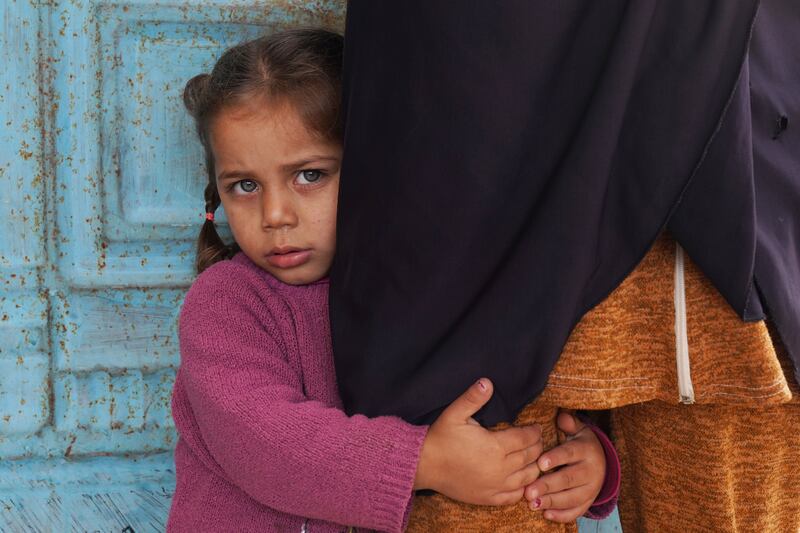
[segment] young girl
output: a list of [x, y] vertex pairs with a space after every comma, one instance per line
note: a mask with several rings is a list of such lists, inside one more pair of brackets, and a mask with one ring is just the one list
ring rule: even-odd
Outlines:
[[[180, 436], [175, 453], [177, 483], [168, 525], [170, 531], [343, 531], [344, 525], [384, 531], [401, 531], [407, 523], [413, 490], [430, 489], [466, 504], [499, 505], [516, 503], [540, 473], [537, 461], [542, 451], [541, 428], [534, 426], [487, 431], [470, 418], [491, 398], [492, 383], [482, 378], [451, 404], [430, 427], [415, 426], [393, 417], [345, 416], [336, 387], [327, 310], [328, 272], [333, 257], [341, 147], [340, 80], [342, 37], [322, 30], [297, 30], [258, 39], [230, 49], [219, 60], [212, 73], [190, 79], [183, 98], [196, 123], [205, 150], [209, 181], [205, 194], [207, 219], [200, 236], [197, 263], [200, 275], [188, 293], [180, 317], [181, 364], [174, 388], [173, 413]], [[573, 480], [565, 489], [567, 509], [586, 511], [599, 494], [605, 477], [606, 453], [596, 435], [565, 414], [563, 425], [576, 458], [565, 468]], [[226, 247], [214, 230], [214, 212], [222, 204], [236, 243]], [[610, 499], [607, 488], [600, 499]]]

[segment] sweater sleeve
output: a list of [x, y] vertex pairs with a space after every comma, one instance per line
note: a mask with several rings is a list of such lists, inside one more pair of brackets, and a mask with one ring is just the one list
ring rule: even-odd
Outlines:
[[230, 275], [216, 283], [205, 283], [187, 295], [180, 321], [181, 373], [187, 397], [203, 442], [228, 479], [258, 502], [282, 512], [382, 531], [398, 532], [403, 530], [411, 502], [414, 479], [420, 450], [427, 428], [411, 425], [395, 417], [366, 418], [360, 415], [349, 417], [340, 409], [306, 398], [302, 379], [286, 360], [275, 324], [263, 319], [270, 314], [253, 290]]
[[578, 416], [592, 430], [599, 440], [604, 452], [606, 463], [606, 471], [603, 484], [599, 493], [592, 505], [583, 516], [590, 519], [601, 520], [608, 517], [616, 507], [621, 483], [621, 466], [617, 452], [612, 442], [601, 428], [593, 423], [589, 417]]

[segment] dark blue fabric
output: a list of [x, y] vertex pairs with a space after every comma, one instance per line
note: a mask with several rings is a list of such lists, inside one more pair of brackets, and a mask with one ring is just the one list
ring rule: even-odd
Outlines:
[[[371, 415], [396, 414], [415, 422], [429, 421], [479, 376], [493, 379], [497, 393], [479, 417], [487, 425], [510, 419], [540, 392], [574, 324], [627, 276], [667, 224], [740, 315], [755, 320], [768, 308], [795, 358], [797, 345], [783, 330], [797, 326], [798, 264], [797, 174], [786, 174], [797, 160], [793, 124], [766, 145], [754, 124], [761, 104], [766, 118], [785, 105], [786, 113], [797, 114], [797, 69], [788, 75], [796, 50], [786, 55], [777, 78], [756, 63], [763, 45], [767, 58], [784, 53], [791, 40], [775, 43], [756, 39], [747, 61], [757, 0], [652, 0], [486, 1], [408, 0], [403, 2], [349, 1], [346, 35], [344, 87], [346, 132], [338, 224], [338, 250], [331, 276], [331, 321], [338, 380], [347, 411]], [[778, 102], [772, 89], [775, 84], [794, 83]], [[786, 26], [786, 21], [768, 14], [758, 24]], [[776, 213], [766, 223], [763, 209]], [[765, 6], [790, 4], [781, 0]]]
[[757, 222], [757, 245], [755, 261], [755, 281], [765, 303], [769, 317], [773, 320], [793, 361], [796, 377], [800, 382], [800, 2], [793, 0], [765, 0], [758, 16], [750, 53], [754, 175]]

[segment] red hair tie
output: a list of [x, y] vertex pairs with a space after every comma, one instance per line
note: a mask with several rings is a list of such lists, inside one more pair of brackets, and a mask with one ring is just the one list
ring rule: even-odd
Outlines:
[[214, 221], [214, 213], [210, 212], [207, 212], [205, 215], [206, 220], [210, 221]]

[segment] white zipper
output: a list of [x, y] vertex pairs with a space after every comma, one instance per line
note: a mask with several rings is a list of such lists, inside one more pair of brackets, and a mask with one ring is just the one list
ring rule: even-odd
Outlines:
[[691, 378], [688, 341], [685, 282], [684, 273], [684, 251], [680, 245], [676, 243], [675, 279], [674, 284], [675, 320], [676, 351], [679, 400], [681, 404], [692, 404], [696, 401]]

